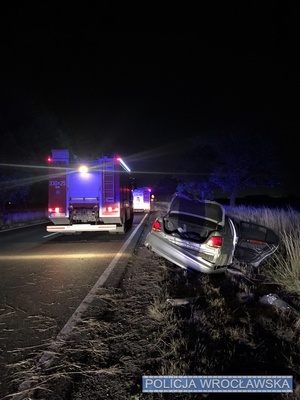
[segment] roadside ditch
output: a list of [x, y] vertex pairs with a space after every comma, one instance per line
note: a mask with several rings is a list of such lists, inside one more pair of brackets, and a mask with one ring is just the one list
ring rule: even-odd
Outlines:
[[[296, 315], [286, 310], [262, 304], [258, 300], [275, 287], [252, 276], [248, 279], [228, 273], [216, 276], [211, 276], [184, 271], [149, 252], [143, 245], [144, 238], [158, 212], [151, 213], [145, 229], [118, 285], [113, 287], [110, 282], [100, 289], [97, 297], [71, 335], [69, 340], [56, 355], [54, 364], [45, 369], [36, 367], [37, 353], [20, 365], [12, 366], [12, 392], [18, 390], [20, 382], [31, 376], [34, 390], [23, 387], [18, 399], [46, 399], [50, 400], [67, 399], [111, 399], [115, 400], [162, 399], [212, 399], [224, 398], [224, 394], [198, 393], [142, 393], [142, 375], [294, 375], [294, 393], [255, 394], [255, 399], [300, 399], [300, 353], [300, 321]], [[237, 394], [239, 399], [253, 399], [253, 394]]]

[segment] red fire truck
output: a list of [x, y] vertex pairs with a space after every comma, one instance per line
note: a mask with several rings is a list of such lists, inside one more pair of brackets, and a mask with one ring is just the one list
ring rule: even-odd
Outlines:
[[129, 167], [125, 163], [120, 157], [103, 157], [93, 160], [83, 162], [78, 160], [70, 161], [69, 151], [64, 149], [52, 150], [52, 156], [48, 158], [49, 174], [48, 217], [53, 224], [47, 226], [47, 232], [76, 233], [88, 231], [107, 231], [111, 233], [124, 233], [132, 227], [133, 217], [132, 181]]

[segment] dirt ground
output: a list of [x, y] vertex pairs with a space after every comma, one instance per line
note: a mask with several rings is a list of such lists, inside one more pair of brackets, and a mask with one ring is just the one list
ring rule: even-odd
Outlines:
[[[161, 283], [165, 278], [165, 268], [163, 260], [159, 260], [143, 246], [143, 241], [148, 228], [146, 228], [118, 286], [116, 288], [114, 279], [108, 279], [106, 286], [100, 289], [97, 297], [80, 323], [74, 330], [66, 344], [58, 350], [57, 355], [51, 365], [46, 368], [36, 367], [36, 362], [40, 359], [40, 354], [16, 366], [10, 392], [14, 399], [119, 399], [134, 398], [141, 390], [141, 376], [152, 373], [158, 368], [160, 356], [156, 348], [156, 335], [161, 329], [161, 315], [150, 317], [149, 308], [161, 294]], [[156, 212], [148, 220], [148, 226], [152, 225]]]
[[[275, 288], [256, 279], [248, 280], [224, 274], [214, 277], [186, 272], [149, 252], [143, 245], [146, 229], [118, 287], [108, 285], [100, 290], [97, 298], [68, 341], [59, 351], [52, 364], [46, 369], [36, 367], [32, 362], [16, 371], [16, 380], [11, 391], [17, 391], [19, 382], [29, 379], [32, 383], [29, 392], [23, 385], [23, 392], [13, 399], [84, 400], [109, 399], [113, 400], [164, 399], [219, 399], [228, 398], [249, 399], [300, 399], [299, 383], [300, 345], [300, 318], [277, 309], [261, 306], [257, 299]], [[142, 393], [142, 375], [229, 375], [233, 374], [248, 375], [294, 375], [294, 388], [293, 394], [242, 394], [194, 394], [180, 393], [176, 394]], [[148, 228], [157, 214], [153, 212], [148, 220]], [[287, 299], [299, 307], [295, 297]]]

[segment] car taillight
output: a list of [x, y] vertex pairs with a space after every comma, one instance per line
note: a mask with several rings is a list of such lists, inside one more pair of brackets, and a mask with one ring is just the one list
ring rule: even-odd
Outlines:
[[223, 241], [223, 237], [219, 236], [213, 236], [207, 241], [207, 245], [212, 247], [219, 248], [222, 246]]
[[161, 224], [160, 222], [156, 220], [156, 222], [155, 220], [152, 226], [152, 230], [155, 231], [161, 231]]

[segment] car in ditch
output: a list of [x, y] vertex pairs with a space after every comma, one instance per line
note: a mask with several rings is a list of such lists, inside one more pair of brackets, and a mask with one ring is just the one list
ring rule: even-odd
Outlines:
[[235, 260], [257, 267], [268, 257], [277, 250], [280, 240], [274, 231], [264, 226], [251, 222], [237, 220], [226, 215], [224, 207], [217, 202], [196, 200], [182, 194], [175, 193], [170, 203], [166, 213], [155, 220], [150, 231], [145, 238], [144, 245], [151, 251], [184, 269], [191, 269], [202, 273], [215, 274], [224, 272]]

